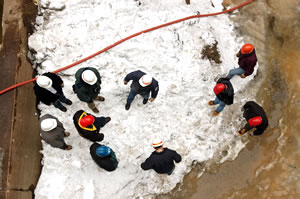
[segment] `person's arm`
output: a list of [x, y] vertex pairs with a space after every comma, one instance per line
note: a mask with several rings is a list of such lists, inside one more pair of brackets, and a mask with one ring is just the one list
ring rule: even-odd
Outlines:
[[181, 162], [182, 158], [175, 150], [174, 152], [174, 156], [173, 157], [176, 163], [177, 163]]
[[153, 163], [151, 159], [151, 155], [149, 158], [147, 158], [145, 162], [141, 164], [141, 168], [144, 170], [147, 170], [152, 169], [153, 165]]
[[154, 84], [153, 87], [151, 91], [151, 96], [150, 101], [154, 101], [154, 100], [157, 96], [158, 95], [159, 87], [158, 82], [155, 86]]
[[134, 72], [132, 72], [126, 75], [126, 77], [124, 79], [124, 85], [125, 83], [126, 81], [126, 85], [130, 80], [133, 80], [134, 76], [135, 78], [136, 72], [135, 70]]

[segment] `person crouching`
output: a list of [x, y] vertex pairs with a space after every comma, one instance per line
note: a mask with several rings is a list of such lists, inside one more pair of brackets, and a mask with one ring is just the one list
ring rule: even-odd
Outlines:
[[66, 103], [64, 104], [71, 105], [72, 101], [66, 98], [63, 92], [62, 88], [64, 85], [63, 80], [57, 75], [53, 73], [47, 72], [49, 73], [45, 73], [37, 78], [36, 82], [33, 89], [38, 100], [43, 102], [44, 104], [49, 105], [53, 104], [54, 106], [64, 112], [66, 112], [67, 108], [63, 106], [61, 102]]
[[74, 124], [80, 136], [81, 136], [93, 142], [100, 141], [102, 141], [104, 137], [104, 134], [100, 133], [99, 134], [100, 129], [106, 125], [111, 119], [110, 117], [97, 117], [86, 112], [82, 110], [79, 110], [74, 114], [73, 119]]
[[251, 135], [256, 135], [254, 136], [262, 135], [265, 130], [268, 126], [268, 121], [267, 117], [263, 108], [253, 101], [249, 101], [247, 102], [246, 102], [242, 109], [244, 111], [243, 116], [247, 121], [247, 124], [239, 131], [238, 132], [239, 135], [242, 135], [254, 128], [256, 129]]
[[213, 90], [216, 96], [215, 100], [213, 101], [209, 101], [208, 104], [211, 105], [209, 106], [218, 104], [219, 105], [215, 111], [214, 110], [213, 116], [217, 116], [223, 110], [226, 105], [230, 105], [233, 104], [234, 94], [234, 90], [232, 85], [229, 79], [227, 78], [220, 78], [217, 82], [217, 83]]
[[150, 157], [146, 159], [144, 163], [141, 164], [141, 168], [144, 170], [154, 169], [157, 173], [162, 174], [166, 174], [171, 175], [175, 167], [174, 161], [177, 163], [181, 162], [181, 156], [175, 151], [167, 148], [163, 148], [163, 143], [161, 140], [157, 139], [152, 143], [152, 145], [155, 150], [150, 156]]
[[114, 152], [110, 147], [96, 143], [93, 143], [90, 147], [90, 154], [92, 158], [98, 166], [108, 171], [114, 171], [117, 167], [118, 165], [118, 161]]
[[71, 150], [72, 148], [72, 146], [66, 144], [64, 140], [64, 137], [68, 137], [70, 134], [69, 132], [65, 132], [65, 130], [62, 123], [55, 117], [51, 115], [47, 114], [43, 116], [42, 116], [40, 120], [40, 133], [41, 137], [45, 142], [49, 144], [53, 147], [58, 148], [65, 150]]

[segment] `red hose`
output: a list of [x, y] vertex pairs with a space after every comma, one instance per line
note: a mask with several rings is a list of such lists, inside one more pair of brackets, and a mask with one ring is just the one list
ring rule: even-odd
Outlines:
[[[138, 32], [118, 41], [118, 42], [115, 43], [87, 57], [73, 63], [69, 65], [54, 71], [52, 72], [55, 73], [60, 72], [67, 69], [86, 61], [110, 49], [120, 44], [125, 41], [126, 41], [143, 33], [145, 33], [164, 27], [190, 19], [203, 17], [214, 16], [230, 12], [240, 8], [253, 2], [255, 0], [249, 0], [239, 5], [228, 10], [227, 10], [220, 12], [210, 14], [196, 15], [195, 15], [180, 19], [170, 22], [157, 26]], [[28, 83], [33, 82], [37, 79], [35, 78], [30, 80], [29, 80], [16, 84], [1, 91], [0, 90], [0, 95], [17, 87], [24, 85]]]

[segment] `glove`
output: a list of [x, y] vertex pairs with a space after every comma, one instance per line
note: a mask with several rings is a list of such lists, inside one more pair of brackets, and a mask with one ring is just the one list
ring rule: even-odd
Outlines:
[[246, 77], [244, 73], [240, 75], [241, 78], [245, 78]]
[[239, 51], [236, 55], [238, 58], [240, 56], [240, 52]]
[[151, 102], [152, 102], [156, 99], [154, 98], [150, 97], [149, 100]]
[[244, 128], [239, 131], [238, 132], [239, 135], [241, 135], [245, 134], [246, 130]]
[[63, 84], [62, 82], [61, 87], [64, 87], [64, 83]]
[[127, 85], [128, 82], [124, 80], [124, 85]]

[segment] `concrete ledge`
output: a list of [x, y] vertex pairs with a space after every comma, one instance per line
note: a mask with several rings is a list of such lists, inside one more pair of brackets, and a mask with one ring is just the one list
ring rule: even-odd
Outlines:
[[[22, 199], [32, 198], [34, 188], [37, 183], [41, 169], [40, 160], [41, 162], [41, 154], [39, 153], [41, 146], [38, 123], [38, 118], [35, 114], [36, 110], [36, 102], [32, 87], [32, 82], [0, 96], [0, 112], [2, 132], [0, 142], [0, 147], [3, 153], [3, 158], [0, 164], [2, 171], [1, 175], [0, 194], [0, 199], [11, 199], [15, 198]], [[31, 79], [33, 72], [31, 64], [27, 60], [26, 56], [27, 52], [27, 37], [29, 29], [30, 21], [34, 19], [36, 14], [36, 8], [31, 0], [4, 0], [3, 27], [4, 34], [3, 41], [3, 45], [0, 51], [0, 61], [1, 65], [0, 76], [0, 90], [4, 89], [16, 83]]]

